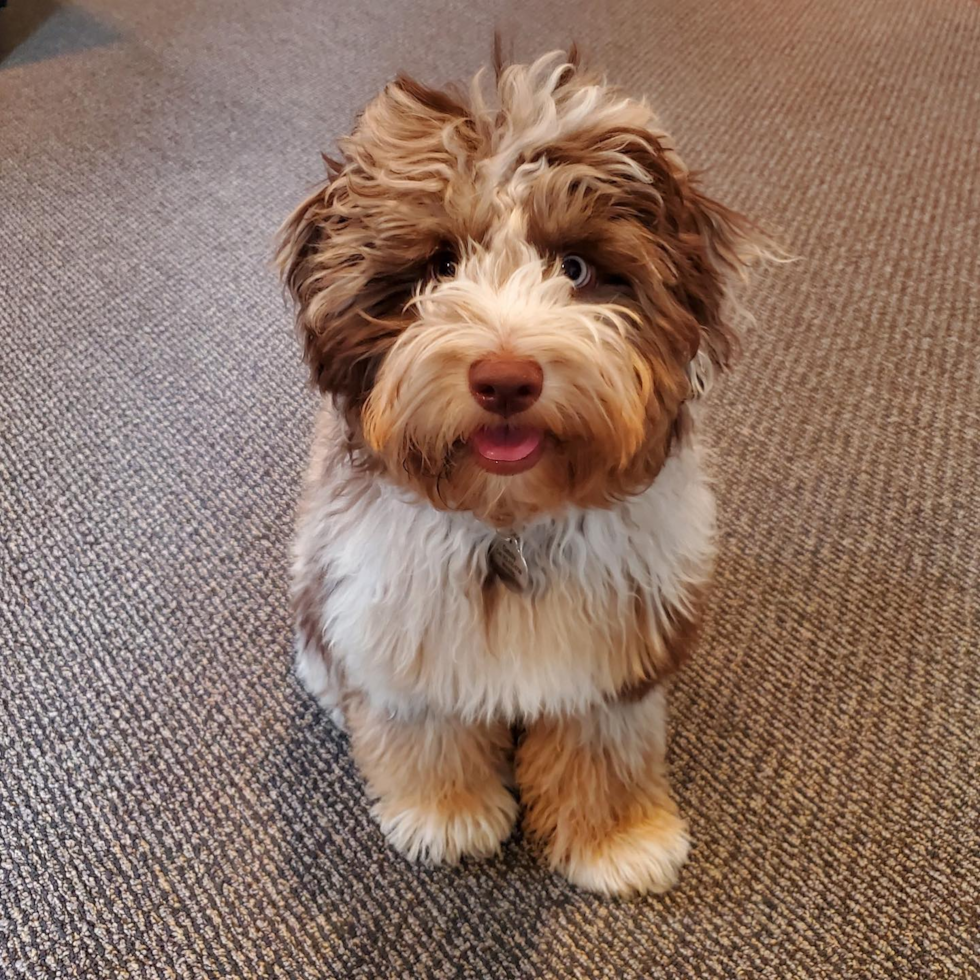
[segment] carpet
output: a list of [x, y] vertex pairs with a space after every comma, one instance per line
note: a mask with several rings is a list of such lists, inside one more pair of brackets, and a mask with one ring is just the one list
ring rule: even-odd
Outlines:
[[[0, 972], [4, 980], [175, 978], [774, 978], [972, 978], [980, 976], [980, 661], [980, 5], [972, 0], [735, 0], [486, 3], [362, 0], [13, 0], [0, 16], [0, 245]], [[495, 861], [439, 870], [410, 866], [389, 850], [371, 820], [344, 741], [291, 677], [286, 555], [314, 405], [269, 260], [275, 227], [321, 173], [319, 157], [384, 81], [401, 67], [431, 82], [465, 78], [487, 58], [495, 25], [525, 58], [577, 38], [618, 81], [649, 96], [712, 193], [772, 227], [801, 261], [768, 274], [752, 292], [757, 323], [711, 408], [722, 537], [717, 582], [699, 651], [673, 686], [670, 769], [696, 844], [678, 889], [666, 896], [613, 902], [577, 891], [539, 866], [518, 833]]]

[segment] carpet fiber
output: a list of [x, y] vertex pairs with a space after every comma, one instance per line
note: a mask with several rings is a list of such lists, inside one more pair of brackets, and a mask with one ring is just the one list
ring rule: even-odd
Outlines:
[[[0, 977], [6, 978], [406, 978], [975, 978], [980, 976], [980, 777], [978, 773], [980, 604], [980, 5], [973, 0], [533, 1], [512, 6], [429, 0], [11, 0], [0, 24], [0, 264]], [[802, 260], [768, 275], [753, 294], [758, 321], [712, 409], [723, 540], [717, 583], [700, 651], [673, 688], [670, 767], [696, 845], [678, 890], [664, 897], [617, 903], [579, 892], [541, 868], [517, 835], [498, 860], [446, 870], [414, 868], [390, 852], [370, 819], [344, 741], [291, 678], [286, 555], [313, 407], [269, 259], [274, 228], [321, 172], [318, 154], [398, 67], [435, 82], [466, 77], [486, 56], [495, 24], [507, 30], [523, 58], [577, 38], [620, 82], [648, 94], [713, 193], [768, 223]]]

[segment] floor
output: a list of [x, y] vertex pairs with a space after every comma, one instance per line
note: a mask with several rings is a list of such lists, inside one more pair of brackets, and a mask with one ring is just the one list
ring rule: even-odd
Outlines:
[[[363, 0], [14, 0], [0, 12], [0, 973], [4, 979], [254, 978], [773, 978], [975, 978], [980, 976], [980, 478], [980, 5], [973, 0], [531, 1]], [[358, 109], [398, 67], [433, 82], [467, 77], [486, 57], [497, 25], [524, 58], [576, 38], [618, 81], [649, 96], [713, 193], [772, 227], [802, 260], [768, 274], [750, 300], [758, 321], [711, 411], [723, 541], [717, 583], [698, 655], [672, 688], [671, 775], [697, 843], [676, 892], [626, 903], [582, 894], [541, 868], [517, 834], [497, 860], [447, 870], [414, 868], [390, 852], [371, 821], [343, 739], [291, 678], [287, 546], [314, 407], [270, 261], [273, 233]]]

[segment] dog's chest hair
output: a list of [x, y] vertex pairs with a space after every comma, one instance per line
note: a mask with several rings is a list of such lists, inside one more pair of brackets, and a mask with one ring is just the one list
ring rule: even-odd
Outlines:
[[521, 531], [531, 577], [530, 595], [514, 595], [499, 583], [488, 587], [487, 553], [495, 532], [468, 514], [441, 512], [367, 476], [351, 491], [351, 473], [344, 462], [325, 472], [315, 458], [297, 531], [293, 588], [317, 599], [314, 621], [330, 657], [351, 683], [392, 712], [409, 713], [426, 706], [468, 717], [531, 717], [542, 712], [580, 710], [613, 693], [624, 683], [616, 671], [639, 603], [649, 624], [660, 620], [666, 607], [684, 606], [686, 588], [706, 577], [713, 554], [714, 501], [701, 472], [698, 449], [688, 446], [670, 458], [650, 489], [610, 510], [573, 511], [559, 519], [541, 520]]

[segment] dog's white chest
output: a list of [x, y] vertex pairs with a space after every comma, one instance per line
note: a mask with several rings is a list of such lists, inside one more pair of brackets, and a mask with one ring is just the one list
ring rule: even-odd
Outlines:
[[635, 602], [644, 602], [654, 614], [704, 573], [711, 558], [714, 521], [713, 498], [699, 471], [697, 453], [691, 448], [670, 459], [651, 489], [611, 510], [574, 511], [557, 521], [541, 521], [522, 532], [521, 544], [530, 582], [524, 594], [493, 583], [495, 532], [468, 515], [440, 512], [425, 504], [408, 501], [386, 485], [373, 485], [368, 492], [342, 499], [327, 483], [309, 501], [297, 535], [297, 579], [320, 575], [325, 584], [319, 618], [323, 640], [351, 683], [396, 712], [426, 707], [470, 717], [531, 717], [548, 711], [579, 710], [613, 693], [618, 685], [615, 653], [629, 640], [623, 629]]

